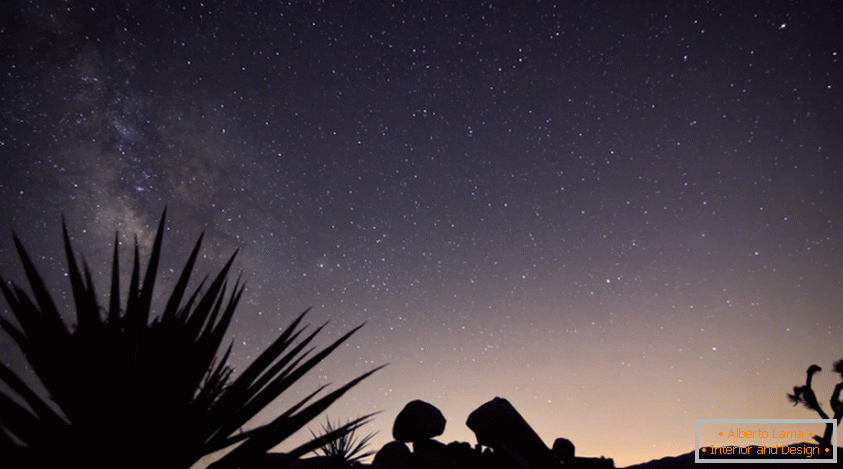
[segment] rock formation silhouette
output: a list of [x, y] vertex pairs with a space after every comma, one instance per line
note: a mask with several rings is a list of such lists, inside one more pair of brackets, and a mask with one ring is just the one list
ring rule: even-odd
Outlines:
[[400, 441], [391, 441], [383, 446], [375, 455], [372, 466], [377, 468], [388, 469], [409, 469], [411, 462], [412, 454], [406, 444]]
[[495, 452], [504, 455], [508, 455], [514, 459], [525, 459], [531, 467], [554, 467], [558, 465], [556, 460], [551, 451], [526, 421], [506, 399], [495, 397], [494, 399], [482, 405], [469, 415], [466, 424], [475, 434], [477, 441], [480, 445], [491, 447]]
[[[553, 450], [549, 449], [530, 426], [507, 400], [497, 397], [470, 413], [466, 424], [476, 433], [477, 445], [456, 441], [446, 444], [431, 438], [441, 435], [444, 430], [445, 420], [440, 411], [433, 405], [422, 401], [411, 401], [396, 417], [393, 435], [396, 440], [384, 445], [376, 455], [371, 467], [378, 469], [550, 469], [572, 468], [614, 469], [613, 460], [604, 458], [583, 458], [574, 456], [574, 444], [565, 438], [559, 438], [555, 441]], [[402, 438], [413, 443], [412, 453], [404, 442], [398, 440]]]
[[440, 410], [434, 406], [421, 400], [415, 400], [410, 402], [400, 411], [395, 420], [392, 432], [394, 439], [403, 442], [416, 442], [430, 439], [440, 435], [445, 431], [446, 420]]
[[575, 446], [571, 441], [565, 438], [557, 438], [554, 442], [552, 449], [554, 456], [565, 465], [573, 464], [575, 456]]

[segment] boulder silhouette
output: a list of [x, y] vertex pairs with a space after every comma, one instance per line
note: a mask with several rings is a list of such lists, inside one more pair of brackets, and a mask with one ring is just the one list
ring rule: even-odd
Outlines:
[[430, 439], [443, 433], [445, 428], [446, 420], [440, 410], [431, 404], [420, 400], [414, 400], [407, 404], [396, 417], [393, 428], [393, 439], [403, 442], [415, 442]]
[[391, 441], [383, 446], [376, 454], [373, 460], [372, 467], [380, 469], [408, 469], [412, 455], [405, 443], [398, 441]]
[[481, 459], [482, 454], [479, 448], [477, 451], [467, 442], [454, 441], [447, 444], [448, 457], [452, 467], [458, 468], [469, 467], [475, 468], [482, 466]]
[[575, 456], [575, 446], [571, 441], [565, 438], [557, 438], [554, 442], [552, 449], [554, 456], [560, 461], [564, 463], [568, 463], [573, 461]]
[[412, 467], [419, 469], [447, 469], [450, 465], [450, 455], [447, 446], [439, 441], [431, 439], [427, 439], [414, 442], [413, 444]]
[[493, 448], [497, 454], [510, 454], [524, 459], [532, 468], [559, 467], [551, 451], [515, 408], [506, 399], [495, 397], [472, 412], [465, 423], [474, 432], [479, 444]]

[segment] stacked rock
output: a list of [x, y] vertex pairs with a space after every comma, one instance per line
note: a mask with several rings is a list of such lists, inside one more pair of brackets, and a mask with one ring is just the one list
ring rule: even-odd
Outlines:
[[[392, 433], [394, 440], [383, 447], [376, 455], [372, 466], [381, 469], [404, 469], [427, 468], [433, 469], [446, 467], [448, 459], [446, 446], [442, 443], [433, 439], [444, 432], [446, 420], [440, 410], [431, 404], [420, 400], [415, 400], [408, 403], [397, 416], [394, 423]], [[413, 443], [413, 452], [411, 453], [406, 443]]]
[[[434, 439], [444, 433], [446, 421], [441, 411], [431, 404], [420, 400], [411, 401], [397, 414], [392, 431], [394, 441], [386, 444], [377, 453], [371, 465], [373, 469], [552, 469], [574, 468], [614, 469], [613, 460], [603, 458], [576, 458], [574, 444], [566, 438], [557, 438], [551, 450], [507, 399], [497, 397], [480, 406], [469, 414], [466, 424], [475, 434], [478, 443], [474, 448], [467, 442], [453, 442], [447, 445]], [[406, 443], [412, 443], [412, 453]]]
[[552, 449], [552, 451], [555, 457], [564, 464], [569, 465], [574, 463], [575, 457], [575, 448], [573, 443], [569, 440], [565, 438], [557, 438], [554, 442]]
[[410, 442], [414, 443], [429, 440], [440, 435], [445, 431], [446, 420], [440, 410], [431, 404], [420, 400], [415, 400], [408, 403], [397, 416], [394, 423], [392, 433], [395, 440], [403, 442]]
[[478, 443], [484, 446], [491, 447], [498, 456], [510, 460], [512, 466], [535, 468], [552, 468], [561, 466], [550, 449], [514, 407], [505, 399], [496, 397], [478, 408], [469, 415], [466, 424], [475, 434]]

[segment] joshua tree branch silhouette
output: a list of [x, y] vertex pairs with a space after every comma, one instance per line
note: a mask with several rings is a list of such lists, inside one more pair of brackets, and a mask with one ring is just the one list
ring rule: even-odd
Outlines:
[[[814, 411], [823, 419], [833, 418], [837, 421], [838, 425], [843, 417], [843, 402], [840, 401], [840, 394], [843, 389], [843, 358], [834, 363], [834, 371], [841, 376], [841, 382], [836, 385], [830, 399], [830, 406], [833, 413], [833, 417], [829, 417], [827, 413], [821, 407], [812, 388], [812, 380], [814, 374], [821, 371], [821, 367], [813, 363], [807, 370], [806, 385], [798, 386], [794, 386], [792, 394], [787, 394], [788, 399], [796, 405], [801, 404], [807, 408]], [[833, 424], [827, 424], [824, 433], [822, 437], [815, 435], [814, 439], [821, 445], [828, 447], [832, 445], [833, 428]]]
[[[2, 363], [0, 368], [0, 440], [0, 459], [5, 467], [53, 467], [76, 466], [103, 469], [118, 466], [133, 468], [188, 468], [204, 455], [238, 445], [213, 464], [217, 468], [247, 467], [264, 458], [265, 453], [315, 418], [352, 387], [381, 368], [372, 369], [312, 403], [324, 385], [269, 423], [242, 430], [249, 421], [363, 326], [356, 327], [317, 353], [309, 345], [325, 324], [304, 336], [303, 312], [238, 376], [228, 364], [231, 344], [219, 358], [219, 350], [245, 287], [239, 277], [228, 295], [228, 277], [234, 254], [212, 281], [206, 277], [190, 295], [186, 290], [202, 241], [200, 235], [160, 315], [152, 315], [151, 307], [167, 210], [163, 212], [142, 283], [137, 240], [126, 302], [120, 299], [117, 237], [113, 251], [109, 309], [100, 308], [87, 263], [79, 269], [63, 219], [63, 237], [77, 321], [75, 329], [68, 328], [19, 238], [13, 239], [32, 292], [31, 298], [23, 289], [0, 278], [0, 287], [17, 324], [0, 314], [0, 326], [20, 349], [47, 395]], [[372, 415], [360, 417], [287, 453], [289, 459], [297, 458], [354, 429]]]

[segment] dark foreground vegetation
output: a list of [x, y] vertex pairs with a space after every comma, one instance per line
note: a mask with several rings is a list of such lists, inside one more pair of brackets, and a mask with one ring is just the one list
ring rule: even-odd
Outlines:
[[[321, 387], [268, 423], [245, 429], [249, 421], [359, 329], [360, 325], [315, 354], [309, 346], [324, 325], [306, 334], [302, 313], [236, 378], [227, 361], [232, 347], [220, 348], [244, 288], [239, 278], [229, 290], [227, 279], [234, 255], [211, 281], [204, 280], [192, 293], [186, 289], [203, 239], [200, 235], [161, 313], [151, 312], [165, 220], [162, 216], [145, 272], [141, 275], [137, 242], [127, 295], [122, 298], [116, 235], [108, 306], [101, 306], [85, 262], [80, 269], [65, 226], [63, 236], [77, 324], [68, 327], [19, 238], [13, 238], [31, 290], [31, 296], [18, 285], [0, 278], [0, 285], [14, 319], [0, 316], [0, 326], [25, 356], [34, 378], [0, 365], [0, 465], [7, 468], [85, 467], [90, 468], [188, 468], [207, 454], [229, 449], [212, 467], [222, 469], [260, 465], [269, 450], [306, 425], [351, 388], [378, 369], [372, 370], [318, 399]], [[345, 423], [288, 453], [279, 464], [283, 466], [369, 421], [369, 414]], [[48, 396], [38, 393], [37, 378]]]

